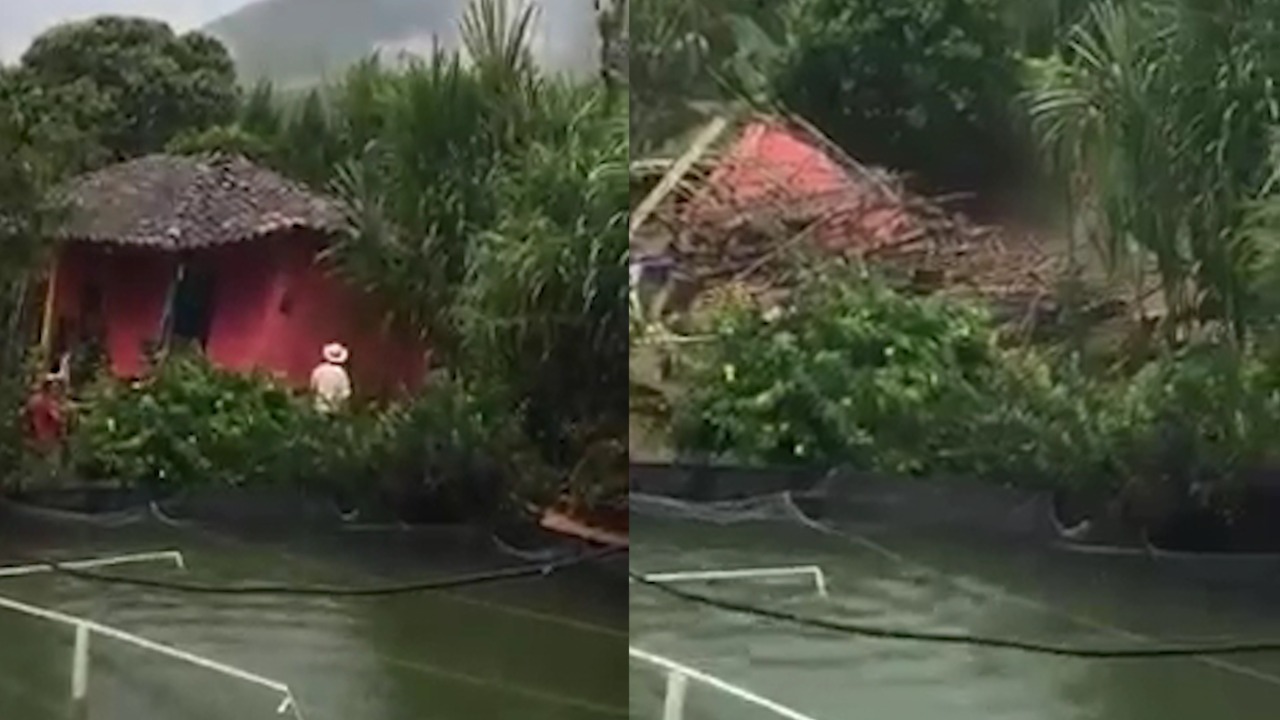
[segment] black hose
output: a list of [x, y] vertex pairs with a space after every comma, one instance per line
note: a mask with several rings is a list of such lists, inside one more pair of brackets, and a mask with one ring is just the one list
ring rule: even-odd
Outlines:
[[385, 596], [444, 590], [548, 575], [574, 566], [627, 552], [627, 547], [609, 546], [555, 561], [542, 563], [529, 563], [501, 569], [405, 583], [358, 587], [319, 585], [306, 586], [268, 583], [232, 585], [218, 585], [180, 581], [133, 577], [69, 567], [56, 561], [40, 558], [31, 560], [32, 564], [45, 566], [56, 572], [79, 580], [193, 594], [332, 596], [351, 597]]
[[1280, 640], [1245, 641], [1199, 645], [1190, 644], [1166, 646], [1151, 645], [1144, 647], [1082, 647], [959, 633], [945, 633], [899, 629], [805, 616], [789, 612], [708, 596], [678, 588], [668, 583], [652, 580], [631, 570], [630, 577], [638, 583], [656, 589], [681, 600], [726, 611], [823, 631], [861, 637], [1006, 649], [1038, 654], [1091, 659], [1130, 659], [1236, 655], [1280, 652]]

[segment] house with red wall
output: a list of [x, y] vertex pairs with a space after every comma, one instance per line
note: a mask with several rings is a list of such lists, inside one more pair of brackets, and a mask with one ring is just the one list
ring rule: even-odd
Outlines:
[[234, 371], [264, 371], [304, 388], [325, 344], [338, 341], [350, 349], [349, 371], [358, 394], [385, 395], [418, 384], [426, 371], [427, 353], [420, 341], [390, 329], [377, 302], [347, 285], [319, 260], [321, 252], [343, 223], [336, 204], [242, 158], [154, 155], [121, 163], [77, 178], [68, 186], [69, 217], [59, 236], [46, 304], [45, 342], [55, 354], [90, 341], [99, 343], [112, 374], [129, 379], [145, 373], [147, 349], [182, 342], [200, 347], [215, 366]]

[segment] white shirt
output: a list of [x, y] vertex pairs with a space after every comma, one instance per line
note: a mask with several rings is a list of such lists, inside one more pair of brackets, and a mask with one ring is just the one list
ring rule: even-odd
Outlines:
[[317, 410], [323, 413], [333, 413], [340, 409], [350, 397], [352, 393], [351, 382], [348, 374], [342, 366], [322, 361], [313, 371], [311, 377], [311, 388], [315, 396], [315, 405]]

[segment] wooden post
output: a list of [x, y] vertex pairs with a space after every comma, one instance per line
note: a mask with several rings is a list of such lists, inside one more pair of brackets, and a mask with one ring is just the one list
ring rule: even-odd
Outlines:
[[40, 332], [40, 348], [42, 358], [47, 365], [52, 359], [55, 326], [56, 301], [58, 289], [58, 279], [60, 267], [60, 254], [55, 251], [48, 276]]
[[664, 176], [659, 182], [632, 212], [629, 224], [629, 232], [633, 234], [642, 226], [661, 203], [663, 199], [675, 189], [683, 178], [715, 141], [729, 126], [729, 119], [718, 115], [702, 129], [685, 151], [668, 169]]

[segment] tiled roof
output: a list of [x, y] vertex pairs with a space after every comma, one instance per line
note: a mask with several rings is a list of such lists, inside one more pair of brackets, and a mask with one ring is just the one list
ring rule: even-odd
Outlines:
[[109, 243], [174, 251], [254, 240], [283, 229], [298, 228], [332, 231], [339, 227], [343, 217], [334, 203], [273, 172], [257, 166], [240, 157], [200, 157], [152, 155], [108, 167], [73, 179], [66, 188], [70, 216], [59, 234], [63, 240]]

